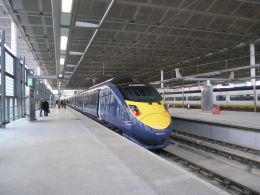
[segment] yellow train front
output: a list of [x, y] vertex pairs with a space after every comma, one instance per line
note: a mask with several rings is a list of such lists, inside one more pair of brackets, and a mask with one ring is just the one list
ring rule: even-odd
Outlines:
[[172, 128], [172, 121], [170, 116], [165, 105], [164, 101], [154, 102], [150, 104], [141, 102], [126, 101], [130, 111], [135, 118], [133, 118], [134, 123], [131, 127], [132, 134], [135, 141], [139, 144], [148, 149], [155, 149], [162, 148], [166, 147], [169, 143], [169, 139]]
[[171, 132], [173, 128], [173, 123], [167, 107], [165, 102], [155, 88], [147, 84], [134, 80], [129, 81], [116, 83], [114, 81], [115, 87], [110, 87], [117, 97], [125, 99], [124, 100], [122, 107], [125, 107], [128, 112], [123, 119], [116, 124], [122, 131], [124, 136], [128, 138], [142, 146], [148, 149], [156, 149], [163, 148], [169, 145], [169, 140]]

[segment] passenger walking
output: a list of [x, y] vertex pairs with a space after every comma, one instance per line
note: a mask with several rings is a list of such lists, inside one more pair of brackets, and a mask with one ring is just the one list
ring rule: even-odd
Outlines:
[[49, 104], [46, 99], [42, 104], [42, 107], [44, 111], [44, 116], [48, 116], [49, 110]]
[[43, 98], [41, 98], [39, 105], [40, 113], [40, 117], [42, 117], [42, 113], [43, 107], [42, 106], [43, 102]]
[[61, 100], [60, 103], [63, 109], [63, 100]]

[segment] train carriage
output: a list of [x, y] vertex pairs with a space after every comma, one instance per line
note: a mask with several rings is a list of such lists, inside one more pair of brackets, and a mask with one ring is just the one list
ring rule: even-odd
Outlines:
[[[245, 87], [223, 88], [218, 89], [216, 88], [213, 89], [213, 104], [219, 106], [224, 109], [237, 110], [249, 110], [253, 108], [254, 106], [254, 94], [253, 87], [251, 86], [245, 86]], [[170, 105], [178, 107], [180, 107], [184, 105], [186, 108], [189, 104], [190, 107], [200, 108], [201, 106], [201, 91], [199, 90], [192, 90], [190, 91], [185, 91], [182, 95], [182, 92], [178, 92], [166, 93], [164, 97], [166, 102]], [[257, 109], [260, 109], [260, 86], [256, 86], [256, 105]]]
[[171, 131], [173, 128], [173, 123], [165, 102], [155, 88], [134, 78], [133, 77], [122, 77], [116, 77], [107, 81], [92, 87], [88, 90], [77, 94], [69, 99], [70, 106], [75, 108], [88, 115], [107, 124], [111, 128], [115, 128], [120, 130], [123, 136], [148, 149], [157, 149], [166, 147], [169, 143], [169, 139]]

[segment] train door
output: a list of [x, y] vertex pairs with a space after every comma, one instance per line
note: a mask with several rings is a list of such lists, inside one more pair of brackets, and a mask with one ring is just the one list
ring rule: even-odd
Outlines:
[[99, 109], [98, 107], [99, 113], [99, 118], [103, 120], [107, 121], [106, 115], [107, 95], [107, 90], [106, 88], [99, 91]]
[[101, 90], [99, 89], [97, 93], [97, 118], [100, 120], [102, 120], [101, 111]]

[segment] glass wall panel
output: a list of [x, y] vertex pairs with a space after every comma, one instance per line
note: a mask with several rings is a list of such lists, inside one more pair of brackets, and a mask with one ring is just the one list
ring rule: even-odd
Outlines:
[[5, 58], [6, 68], [6, 72], [12, 75], [14, 75], [14, 58], [7, 52], [5, 52]]
[[6, 75], [6, 96], [14, 96], [14, 79], [11, 77]]

